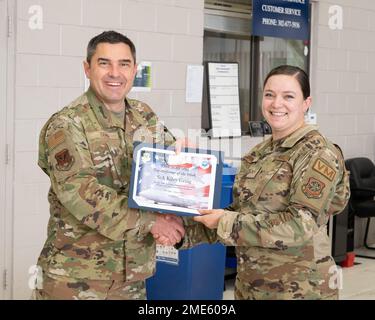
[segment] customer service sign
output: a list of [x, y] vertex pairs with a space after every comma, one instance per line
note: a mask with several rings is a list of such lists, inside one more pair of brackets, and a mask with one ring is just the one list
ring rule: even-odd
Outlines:
[[277, 37], [289, 39], [309, 40], [309, 0], [253, 0], [253, 18], [252, 35], [263, 36]]

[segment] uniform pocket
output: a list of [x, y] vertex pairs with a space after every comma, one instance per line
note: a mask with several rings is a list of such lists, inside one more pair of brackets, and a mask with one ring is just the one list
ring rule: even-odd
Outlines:
[[252, 163], [249, 167], [249, 165], [243, 166], [238, 174], [237, 179], [236, 177], [237, 184], [234, 189], [237, 190], [237, 195], [241, 203], [245, 203], [251, 200], [254, 195], [257, 184], [258, 175], [261, 170], [261, 166], [257, 165], [256, 163]]
[[264, 208], [273, 212], [283, 210], [287, 204], [287, 201], [289, 197], [289, 193], [292, 174], [287, 162], [279, 161], [273, 161], [271, 165], [267, 165], [263, 166], [261, 172], [258, 173], [256, 179], [256, 185], [253, 196], [251, 199], [254, 205], [258, 204], [262, 201]]
[[255, 179], [258, 174], [261, 170], [261, 168], [259, 167], [257, 168], [251, 169], [251, 167], [245, 177], [249, 179]]
[[156, 260], [156, 246], [151, 234], [148, 234], [144, 241], [127, 240], [125, 246], [125, 250], [126, 280], [127, 282], [140, 281], [150, 276], [155, 272]]
[[123, 187], [124, 182], [122, 178], [123, 167], [122, 166], [122, 161], [124, 161], [124, 152], [121, 141], [117, 133], [117, 132], [110, 133], [104, 132], [92, 132], [87, 134], [89, 141], [89, 146], [92, 160], [96, 176], [99, 182], [100, 183], [116, 189]]
[[262, 168], [262, 170], [258, 173], [257, 178], [257, 184], [255, 192], [257, 198], [261, 195], [263, 191], [267, 186], [272, 179], [272, 178], [277, 172], [282, 164], [278, 164], [275, 168], [275, 166], [271, 168]]

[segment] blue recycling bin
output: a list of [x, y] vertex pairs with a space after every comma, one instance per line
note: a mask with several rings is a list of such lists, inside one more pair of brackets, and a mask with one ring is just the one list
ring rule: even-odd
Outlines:
[[[223, 296], [225, 268], [226, 260], [226, 247], [219, 243], [217, 244], [202, 244], [192, 248], [175, 252], [167, 259], [163, 261], [157, 261], [155, 275], [146, 281], [147, 295], [147, 300], [222, 300]], [[220, 206], [223, 208], [229, 205], [232, 201], [232, 190], [236, 169], [224, 163], [223, 170], [221, 196]]]
[[236, 167], [226, 164], [223, 165], [222, 182], [221, 197], [220, 208], [224, 208], [231, 204], [233, 200], [232, 189], [233, 191], [233, 184], [235, 179], [236, 171], [237, 171]]

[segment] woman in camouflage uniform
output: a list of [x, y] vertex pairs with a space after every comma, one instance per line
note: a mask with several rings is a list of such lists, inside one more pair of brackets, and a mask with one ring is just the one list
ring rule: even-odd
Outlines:
[[337, 269], [330, 253], [330, 244], [326, 226], [330, 216], [343, 210], [349, 198], [349, 187], [348, 178], [341, 150], [319, 133], [316, 126], [304, 124], [304, 115], [311, 105], [310, 88], [308, 78], [305, 72], [297, 67], [287, 66], [279, 66], [271, 71], [266, 78], [264, 84], [262, 107], [264, 117], [272, 128], [272, 137], [259, 144], [243, 157], [240, 170], [235, 181], [233, 193], [234, 200], [230, 208], [201, 211], [202, 215], [193, 219], [216, 231], [214, 238], [207, 229], [202, 233], [202, 227], [192, 225], [186, 228], [184, 248], [207, 240], [215, 242], [217, 238], [224, 244], [236, 247], [237, 263], [237, 276], [235, 286], [235, 299], [338, 299]]

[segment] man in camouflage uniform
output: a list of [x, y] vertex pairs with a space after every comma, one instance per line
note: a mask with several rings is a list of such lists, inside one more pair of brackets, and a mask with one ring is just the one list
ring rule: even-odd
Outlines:
[[145, 279], [153, 275], [155, 268], [155, 242], [152, 234], [164, 235], [172, 245], [179, 241], [184, 233], [182, 222], [175, 218], [166, 219], [163, 215], [128, 208], [127, 204], [134, 140], [171, 145], [174, 141], [173, 136], [161, 125], [153, 111], [144, 103], [126, 98], [126, 94], [130, 91], [136, 71], [135, 50], [133, 43], [123, 35], [109, 30], [93, 38], [88, 45], [87, 59], [84, 63], [86, 74], [90, 80], [90, 89], [66, 107], [49, 119], [41, 131], [39, 149], [39, 165], [50, 178], [51, 186], [48, 196], [51, 216], [48, 225], [48, 237], [38, 260], [38, 266], [43, 270], [41, 281], [36, 282], [36, 299], [145, 299]]
[[[279, 138], [274, 136], [253, 148], [243, 159], [234, 184], [232, 205], [225, 210], [202, 210], [205, 216], [193, 218], [213, 230], [203, 230], [203, 226], [198, 227], [192, 224], [185, 225], [186, 234], [181, 248], [186, 248], [201, 242], [214, 242], [218, 240], [227, 245], [236, 247], [237, 265], [237, 275], [235, 287], [235, 299], [337, 299], [338, 295], [336, 266], [331, 254], [330, 245], [326, 226], [330, 216], [342, 212], [350, 196], [348, 177], [341, 151], [318, 132], [316, 126], [304, 125], [303, 114], [310, 105], [303, 102], [308, 101], [310, 89], [306, 90], [306, 96], [302, 98], [302, 93], [295, 82], [291, 88], [286, 83], [295, 81], [296, 74], [304, 72], [294, 67], [282, 66], [273, 73], [279, 78], [265, 98], [272, 99], [270, 107], [262, 112], [271, 119], [283, 135]], [[294, 102], [300, 94], [301, 105]], [[277, 114], [272, 119], [266, 111]], [[279, 98], [279, 90], [286, 98]]]

